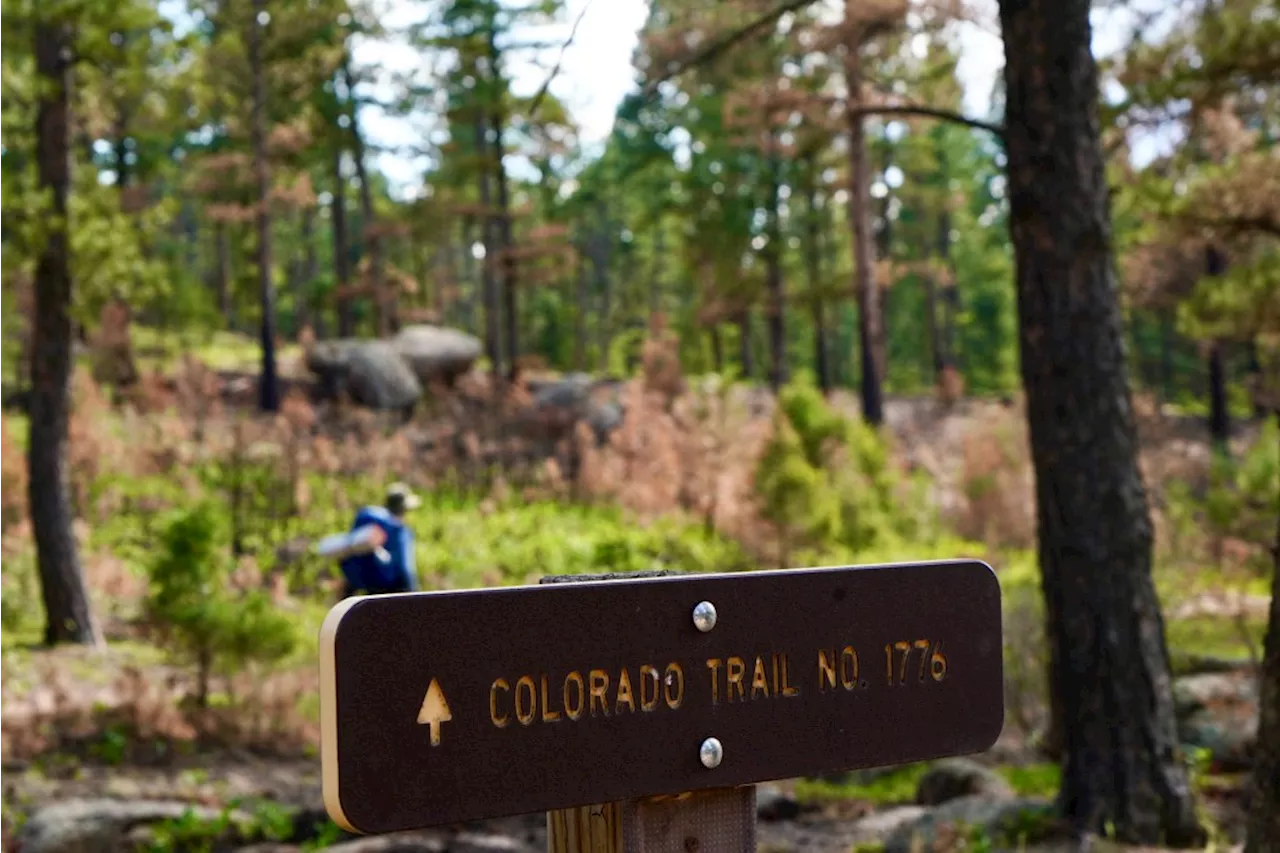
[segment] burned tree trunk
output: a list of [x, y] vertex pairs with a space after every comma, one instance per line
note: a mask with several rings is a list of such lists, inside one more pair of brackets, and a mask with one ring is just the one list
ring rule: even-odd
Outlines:
[[36, 119], [36, 144], [39, 187], [51, 196], [53, 217], [35, 267], [33, 326], [30, 341], [31, 390], [29, 408], [28, 495], [46, 623], [45, 644], [74, 643], [97, 645], [101, 640], [91, 612], [74, 533], [67, 463], [67, 447], [71, 397], [72, 345], [70, 248], [66, 221], [70, 186], [70, 41], [68, 28], [60, 24], [41, 22], [35, 26], [34, 47], [37, 79], [40, 85]]
[[785, 301], [781, 265], [781, 247], [782, 241], [779, 211], [780, 195], [780, 167], [778, 155], [771, 152], [769, 159], [768, 239], [765, 250], [767, 305], [766, 318], [771, 362], [769, 377], [770, 385], [776, 394], [787, 381], [785, 330]]
[[1251, 785], [1248, 798], [1249, 806], [1245, 853], [1277, 853], [1280, 849], [1280, 519], [1277, 519], [1276, 538], [1273, 547], [1273, 574], [1269, 620], [1259, 678], [1260, 689], [1258, 726]]
[[1111, 240], [1108, 193], [1098, 129], [1096, 64], [1090, 51], [1089, 0], [999, 0], [1006, 64], [1008, 173], [1012, 238], [1015, 250], [1022, 372], [1036, 485], [1038, 543], [1055, 697], [1062, 704], [1063, 774], [1058, 807], [1077, 832], [1110, 833], [1121, 843], [1185, 845], [1202, 843], [1187, 772], [1180, 758], [1162, 617], [1152, 578], [1152, 526], [1138, 460], [1138, 440], [1131, 404]]
[[351, 298], [344, 292], [349, 285], [349, 251], [347, 231], [345, 200], [345, 181], [342, 171], [342, 147], [335, 146], [333, 165], [334, 186], [331, 208], [335, 286], [339, 293], [336, 304], [337, 318], [337, 335], [343, 338], [354, 336], [355, 324]]

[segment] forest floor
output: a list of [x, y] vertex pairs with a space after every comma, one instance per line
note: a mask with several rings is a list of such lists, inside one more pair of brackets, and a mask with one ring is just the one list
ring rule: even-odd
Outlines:
[[[307, 640], [288, 661], [268, 671], [246, 670], [223, 684], [211, 708], [196, 711], [186, 700], [191, 672], [159, 650], [137, 618], [153, 518], [167, 506], [183, 504], [191, 487], [172, 466], [190, 466], [190, 418], [169, 405], [131, 425], [154, 430], [146, 453], [99, 404], [87, 405], [72, 434], [95, 477], [80, 492], [89, 505], [82, 534], [88, 579], [110, 640], [105, 650], [36, 648], [30, 529], [9, 520], [4, 537], [3, 765], [4, 849], [54, 853], [141, 845], [151, 850], [230, 849], [271, 841], [284, 851], [342, 844], [346, 853], [377, 850], [541, 851], [546, 843], [542, 816], [506, 819], [396, 839], [346, 839], [326, 819], [320, 802], [314, 635], [325, 610], [336, 600], [333, 576], [321, 567], [301, 582], [261, 561], [262, 575]], [[1021, 415], [1017, 404], [969, 399], [948, 407], [925, 397], [889, 399], [886, 410], [894, 464], [927, 474], [930, 499], [951, 531], [933, 543], [908, 543], [858, 555], [858, 563], [978, 555], [993, 564], [1001, 579], [1006, 621], [1006, 728], [997, 746], [968, 766], [931, 766], [952, 777], [946, 801], [919, 802], [927, 764], [822, 779], [789, 780], [759, 788], [760, 849], [906, 853], [904, 827], [928, 832], [936, 850], [1032, 847], [1053, 837], [1041, 808], [1057, 790], [1057, 771], [1034, 748], [1044, 717], [1032, 488]], [[1240, 840], [1241, 782], [1253, 711], [1250, 672], [1265, 629], [1267, 587], [1256, 544], [1223, 536], [1209, 542], [1184, 511], [1185, 496], [1207, 489], [1209, 449], [1202, 420], [1165, 414], [1140, 406], [1144, 470], [1152, 493], [1158, 541], [1156, 577], [1179, 686], [1180, 718], [1194, 752], [1196, 786], [1217, 847], [1230, 847]], [[697, 570], [738, 570], [761, 564], [730, 533], [754, 527], [750, 519], [711, 535], [698, 519], [657, 520], [637, 510], [636, 488], [580, 504], [540, 494], [461, 496], [434, 491], [413, 522], [419, 536], [419, 567], [428, 586], [458, 588], [534, 581], [540, 574], [648, 567], [656, 562]], [[422, 459], [423, 432], [354, 442], [330, 473], [290, 484], [294, 494], [309, 490], [311, 526], [294, 520], [245, 534], [278, 563], [291, 542], [345, 527], [349, 504], [319, 505], [350, 483], [371, 481], [375, 490], [399, 459]], [[1257, 438], [1257, 424], [1242, 424], [1234, 450], [1242, 455]], [[226, 357], [222, 381], [233, 384], [246, 366]], [[223, 808], [248, 817], [232, 832], [218, 814]], [[856, 414], [856, 400], [837, 392], [834, 407]], [[12, 493], [10, 445], [6, 445], [5, 493]], [[183, 818], [175, 803], [213, 810]], [[972, 830], [958, 835], [942, 829], [958, 821]], [[104, 848], [85, 847], [85, 839], [110, 840]], [[405, 439], [420, 449], [386, 449]], [[111, 811], [130, 803], [131, 818]]]

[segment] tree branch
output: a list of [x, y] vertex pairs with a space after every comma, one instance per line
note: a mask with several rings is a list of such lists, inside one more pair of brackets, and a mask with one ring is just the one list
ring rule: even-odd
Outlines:
[[642, 94], [642, 100], [649, 100], [660, 85], [692, 68], [714, 60], [739, 43], [754, 37], [780, 19], [783, 15], [800, 10], [818, 1], [816, 0], [789, 0], [787, 2], [712, 43], [682, 63], [677, 63], [675, 68], [670, 68], [663, 74], [646, 82]]
[[560, 51], [554, 66], [545, 80], [533, 97], [530, 103], [528, 114], [530, 121], [535, 116], [553, 81], [559, 74], [564, 56], [568, 48], [572, 45], [579, 27], [591, 5], [591, 0], [587, 0], [574, 22], [567, 38], [561, 46]]
[[902, 115], [932, 118], [988, 132], [1002, 140], [1005, 132], [1003, 126], [977, 119], [967, 117], [953, 111], [920, 105], [868, 105], [849, 108], [850, 114], [863, 116], [876, 115]]

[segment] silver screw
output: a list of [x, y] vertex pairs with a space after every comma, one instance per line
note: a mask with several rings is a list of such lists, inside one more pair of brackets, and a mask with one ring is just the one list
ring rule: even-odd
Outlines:
[[713, 629], [717, 620], [717, 614], [715, 606], [710, 601], [702, 601], [696, 605], [693, 611], [693, 621], [698, 630], [702, 632], [707, 632]]
[[717, 738], [711, 737], [704, 740], [700, 746], [699, 755], [702, 764], [709, 769], [714, 769], [720, 765], [724, 756], [724, 751], [721, 743]]

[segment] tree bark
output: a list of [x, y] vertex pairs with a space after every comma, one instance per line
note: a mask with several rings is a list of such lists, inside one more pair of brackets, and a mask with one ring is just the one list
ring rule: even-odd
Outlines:
[[1152, 579], [1152, 526], [1138, 460], [1138, 440], [1132, 411], [1111, 242], [1108, 193], [1098, 129], [1096, 64], [1090, 52], [1089, 0], [1000, 0], [1007, 98], [1007, 152], [1023, 379], [1036, 484], [1038, 543], [1053, 678], [1064, 718], [1063, 770], [1059, 806], [1066, 820], [1080, 833], [1109, 833], [1125, 844], [1199, 845], [1204, 839], [1179, 751], [1163, 622]]
[[[1228, 406], [1225, 369], [1221, 342], [1215, 340], [1210, 343], [1208, 358], [1209, 428], [1211, 440], [1216, 449], [1224, 453], [1228, 451], [1230, 432], [1230, 416]], [[1206, 251], [1206, 275], [1213, 277], [1221, 276], [1226, 270], [1226, 259], [1222, 252], [1210, 244]]]
[[335, 284], [340, 293], [336, 301], [337, 325], [337, 333], [339, 338], [347, 338], [353, 336], [355, 331], [355, 321], [351, 297], [342, 292], [349, 286], [349, 252], [345, 200], [345, 181], [342, 171], [342, 160], [343, 148], [339, 145], [334, 145], [333, 172], [334, 181], [331, 211]]
[[712, 349], [713, 369], [716, 374], [723, 374], [724, 368], [724, 360], [723, 343], [718, 323], [713, 322], [708, 331]]
[[232, 306], [230, 283], [230, 250], [226, 223], [220, 221], [215, 224], [216, 284], [216, 292], [219, 311], [228, 329], [234, 329], [235, 325]]
[[1225, 370], [1222, 345], [1219, 341], [1212, 341], [1209, 347], [1208, 358], [1209, 414], [1209, 429], [1211, 440], [1217, 450], [1224, 452], [1228, 451], [1230, 434], [1230, 416], [1228, 406]]
[[270, 179], [266, 145], [266, 97], [259, 16], [265, 11], [265, 0], [253, 0], [253, 17], [249, 24], [248, 52], [252, 79], [252, 105], [251, 128], [257, 201], [256, 221], [257, 235], [257, 258], [261, 315], [261, 375], [259, 383], [259, 405], [261, 410], [271, 412], [279, 409], [279, 394], [275, 348], [276, 323], [275, 312], [275, 296], [272, 278], [272, 234], [269, 204]]
[[816, 171], [811, 161], [809, 165], [806, 193], [807, 209], [807, 244], [805, 248], [805, 259], [808, 278], [814, 327], [815, 361], [815, 372], [819, 387], [824, 395], [828, 394], [833, 386], [829, 359], [825, 310], [825, 301], [822, 291], [821, 275], [822, 243], [819, 208], [817, 204]]
[[785, 301], [781, 265], [781, 227], [779, 214], [780, 190], [780, 165], [777, 153], [770, 153], [769, 158], [768, 240], [765, 247], [767, 306], [766, 317], [771, 361], [769, 379], [771, 387], [776, 394], [787, 381], [785, 330]]
[[863, 419], [870, 424], [879, 426], [883, 421], [882, 382], [884, 365], [882, 339], [880, 296], [874, 280], [874, 252], [872, 242], [869, 203], [869, 168], [862, 115], [857, 110], [863, 78], [862, 63], [858, 42], [855, 37], [846, 48], [845, 73], [848, 96], [847, 121], [849, 128], [850, 186], [849, 206], [855, 261], [854, 294], [858, 306], [861, 367], [861, 402]]
[[502, 373], [499, 304], [498, 288], [494, 273], [494, 265], [499, 246], [491, 206], [492, 201], [489, 169], [486, 155], [487, 147], [487, 122], [483, 113], [477, 110], [475, 117], [474, 134], [477, 160], [480, 165], [477, 178], [480, 201], [482, 209], [482, 243], [486, 252], [481, 266], [482, 284], [482, 298], [484, 310], [484, 336], [486, 353], [490, 363], [491, 374], [495, 381]]
[[72, 293], [67, 220], [70, 185], [70, 40], [68, 28], [59, 24], [39, 23], [35, 25], [34, 44], [39, 97], [36, 117], [37, 169], [40, 189], [51, 195], [53, 217], [48, 220], [48, 234], [37, 261], [33, 285], [34, 313], [31, 338], [28, 468], [28, 495], [46, 623], [44, 642], [49, 645], [60, 643], [101, 644], [101, 639], [91, 611], [74, 533], [67, 462], [68, 428], [71, 404], [72, 326], [70, 312]]
[[1273, 548], [1273, 574], [1269, 620], [1259, 678], [1260, 690], [1257, 736], [1249, 797], [1249, 809], [1244, 853], [1280, 853], [1280, 519], [1277, 519], [1276, 539]]
[[353, 82], [349, 62], [349, 54], [343, 54], [342, 72], [350, 105], [349, 117], [353, 160], [360, 186], [360, 198], [364, 237], [369, 259], [370, 288], [375, 306], [375, 319], [377, 336], [381, 337], [395, 332], [398, 327], [398, 299], [394, 290], [385, 291], [384, 284], [382, 248], [365, 160], [365, 145], [359, 128]]
[[294, 320], [295, 330], [298, 332], [310, 322], [308, 299], [309, 284], [314, 280], [317, 269], [317, 260], [314, 237], [314, 208], [308, 207], [301, 211], [300, 235], [302, 258], [298, 264], [294, 284], [295, 315]]
[[743, 309], [738, 316], [739, 338], [739, 359], [743, 378], [748, 380], [754, 378], [754, 358], [751, 337], [751, 315], [749, 309]]
[[500, 246], [503, 276], [503, 316], [505, 328], [504, 340], [507, 362], [506, 380], [513, 383], [518, 379], [518, 361], [519, 351], [518, 328], [517, 270], [513, 253], [514, 241], [508, 184], [503, 163], [504, 149], [502, 134], [504, 119], [501, 110], [495, 110], [492, 119], [495, 133], [494, 146], [494, 161], [501, 242]]

